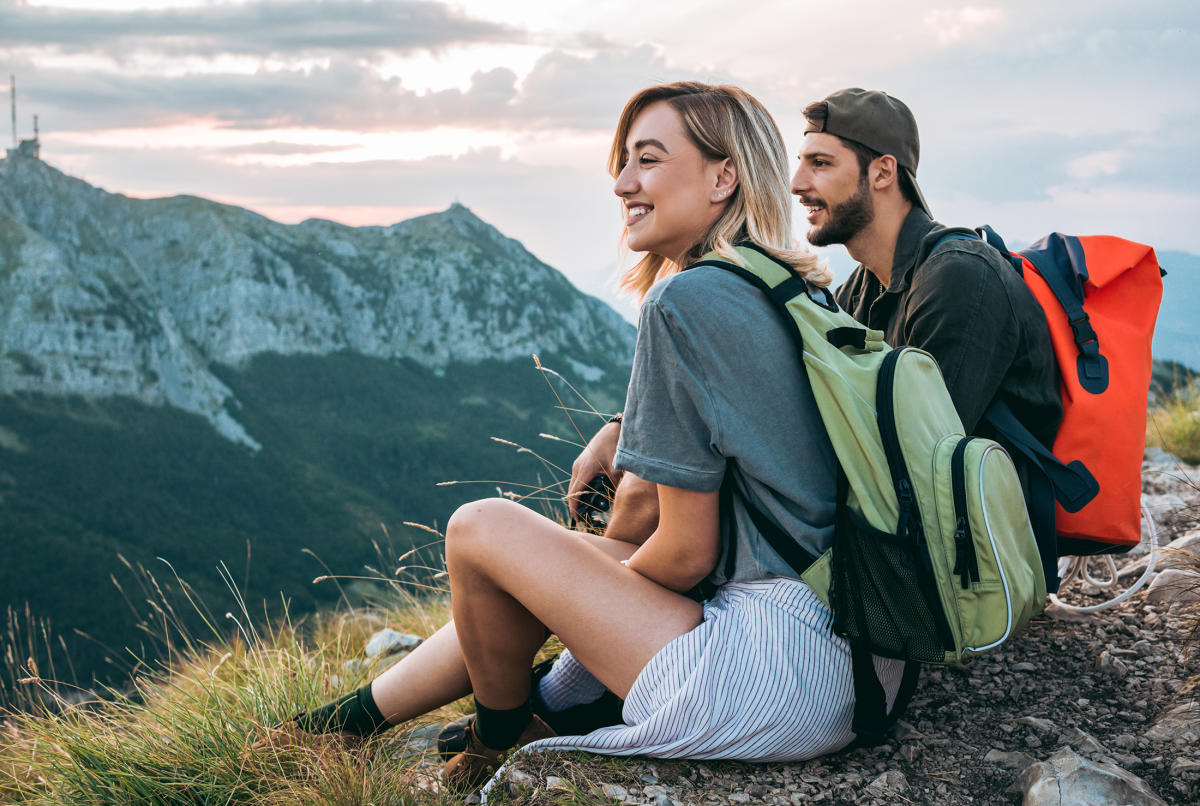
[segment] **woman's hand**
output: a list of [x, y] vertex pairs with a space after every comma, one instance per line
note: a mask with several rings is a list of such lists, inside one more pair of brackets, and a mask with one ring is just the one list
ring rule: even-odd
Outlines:
[[589, 483], [600, 474], [608, 476], [615, 488], [620, 480], [620, 474], [612, 468], [622, 425], [618, 422], [611, 422], [606, 424], [596, 433], [573, 463], [567, 498], [570, 515], [573, 520], [578, 518], [578, 507], [581, 495], [589, 491]]
[[720, 547], [719, 512], [719, 491], [697, 492], [658, 484], [659, 520], [657, 529], [627, 561], [627, 566], [668, 589], [685, 594], [711, 573], [719, 557]]

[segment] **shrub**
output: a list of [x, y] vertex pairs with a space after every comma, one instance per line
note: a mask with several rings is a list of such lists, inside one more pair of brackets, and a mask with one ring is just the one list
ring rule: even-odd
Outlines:
[[1149, 412], [1147, 420], [1147, 445], [1157, 446], [1190, 464], [1200, 464], [1200, 386], [1194, 383], [1177, 388], [1171, 394], [1160, 396]]

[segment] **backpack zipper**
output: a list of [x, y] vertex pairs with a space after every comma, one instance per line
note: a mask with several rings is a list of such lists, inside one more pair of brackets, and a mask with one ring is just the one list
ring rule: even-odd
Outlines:
[[962, 589], [968, 589], [971, 583], [980, 581], [977, 558], [967, 510], [967, 500], [965, 480], [965, 451], [974, 438], [967, 437], [958, 441], [952, 456], [952, 485], [956, 525], [954, 538], [955, 552], [955, 565], [952, 573], [960, 576]]
[[[995, 641], [985, 646], [964, 646], [964, 650], [979, 653], [995, 648], [1009, 638], [1012, 634], [1014, 617], [1012, 603], [1012, 595], [1004, 563], [997, 561], [997, 567], [1004, 592], [1004, 598], [1006, 606], [1006, 625], [1003, 635]], [[982, 508], [985, 532], [989, 542], [991, 552], [999, 559], [995, 540], [992, 536], [992, 528], [988, 518], [988, 510], [986, 506]], [[1003, 448], [998, 445], [990, 445], [979, 459], [981, 469], [991, 451], [996, 450], [1005, 452]], [[984, 497], [984, 477], [982, 471], [979, 475], [979, 496]]]
[[[909, 348], [898, 347], [884, 355], [877, 381], [876, 402], [878, 423], [882, 442], [895, 489], [899, 508], [898, 533], [910, 538], [920, 560], [919, 576], [922, 590], [928, 608], [931, 612], [943, 647], [950, 651], [955, 650], [955, 640], [937, 593], [936, 577], [922, 526], [918, 503], [912, 489], [899, 441], [895, 418], [894, 395], [894, 379], [899, 358]], [[931, 604], [929, 598], [931, 592], [937, 600]]]

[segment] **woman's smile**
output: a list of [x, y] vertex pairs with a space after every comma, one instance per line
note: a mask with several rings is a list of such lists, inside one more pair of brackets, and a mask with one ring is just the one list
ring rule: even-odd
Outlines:
[[638, 204], [627, 206], [627, 213], [626, 220], [627, 226], [631, 226], [642, 221], [647, 214], [651, 211], [652, 207], [650, 205]]

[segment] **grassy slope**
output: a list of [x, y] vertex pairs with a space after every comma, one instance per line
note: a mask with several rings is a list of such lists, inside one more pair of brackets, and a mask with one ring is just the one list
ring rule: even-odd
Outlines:
[[[400, 730], [360, 748], [319, 745], [251, 753], [248, 746], [270, 723], [298, 708], [316, 705], [367, 680], [371, 667], [347, 674], [343, 662], [357, 654], [369, 632], [382, 626], [428, 635], [448, 615], [444, 600], [436, 599], [369, 613], [346, 613], [317, 618], [299, 630], [283, 620], [261, 635], [186, 648], [172, 675], [141, 675], [132, 695], [87, 708], [55, 709], [11, 720], [0, 735], [0, 799], [5, 803], [76, 804], [153, 803], [157, 805], [208, 803], [312, 804], [409, 803], [456, 803], [453, 797], [421, 788], [420, 754], [403, 757], [405, 735]], [[429, 719], [454, 718], [460, 711], [452, 706]]]
[[[276, 613], [283, 595], [297, 614], [331, 604], [338, 592], [335, 585], [311, 583], [324, 567], [303, 550], [308, 549], [337, 574], [362, 574], [365, 562], [380, 567], [373, 540], [383, 544], [392, 558], [429, 535], [403, 526], [402, 522], [442, 523], [459, 503], [495, 492], [495, 484], [436, 487], [439, 481], [487, 478], [534, 484], [551, 477], [533, 458], [489, 439], [500, 436], [536, 448], [561, 463], [573, 457], [573, 448], [537, 438], [543, 430], [568, 435], [549, 388], [528, 362], [451, 369], [442, 378], [415, 365], [346, 354], [324, 357], [261, 356], [244, 369], [221, 371], [243, 405], [236, 415], [265, 446], [257, 455], [216, 436], [206, 422], [180, 411], [116, 399], [100, 403], [24, 396], [0, 399], [0, 516], [7, 562], [0, 564], [1, 603], [50, 619], [52, 633], [61, 633], [82, 683], [95, 671], [119, 681], [134, 661], [121, 647], [130, 645], [135, 657], [154, 658], [157, 648], [136, 625], [161, 621], [118, 554], [152, 570], [162, 585], [180, 591], [160, 557], [167, 559], [219, 615], [236, 603], [215, 569], [223, 561], [255, 611], [265, 599]], [[127, 591], [129, 604], [108, 579], [112, 573]], [[89, 633], [95, 642], [77, 636], [76, 629]], [[69, 676], [60, 654], [60, 676]], [[182, 616], [192, 630], [197, 618]], [[623, 390], [624, 378], [610, 385]]]

